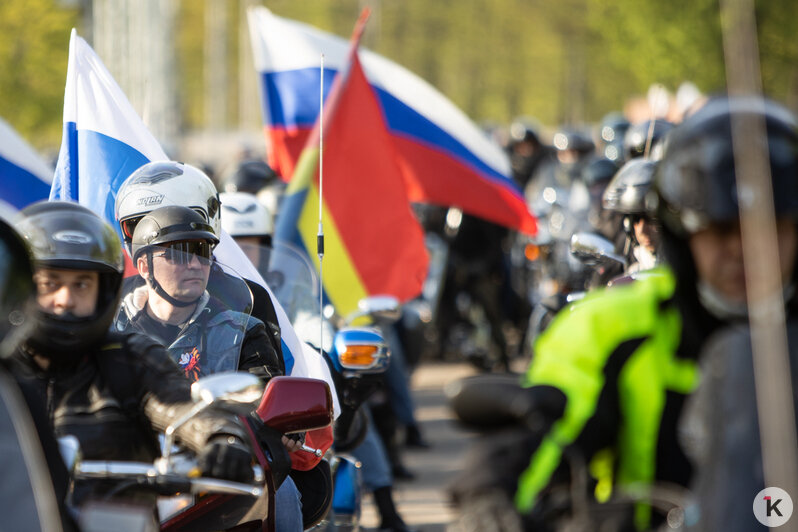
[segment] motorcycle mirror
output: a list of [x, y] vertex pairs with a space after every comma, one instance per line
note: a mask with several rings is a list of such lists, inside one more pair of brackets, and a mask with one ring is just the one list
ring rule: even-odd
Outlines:
[[322, 380], [299, 377], [279, 376], [272, 378], [268, 383], [259, 406], [255, 411], [265, 424], [283, 434], [295, 432], [308, 431], [329, 426], [333, 419], [333, 404], [329, 386]]
[[398, 320], [400, 316], [401, 305], [399, 301], [396, 297], [387, 295], [376, 295], [361, 299], [358, 303], [358, 310], [349, 315], [346, 320], [346, 324], [350, 324], [358, 318], [366, 316], [386, 322], [394, 322]]
[[624, 258], [614, 252], [614, 245], [608, 240], [603, 237], [593, 233], [585, 232], [579, 232], [572, 235], [570, 243], [570, 251], [573, 256], [582, 262], [588, 265], [593, 265], [610, 261], [625, 264]]
[[72, 471], [82, 458], [80, 445], [78, 439], [73, 435], [66, 435], [57, 438], [60, 453], [68, 471]]
[[243, 405], [246, 411], [250, 411], [252, 404], [262, 396], [263, 386], [259, 378], [251, 374], [243, 372], [226, 372], [204, 377], [193, 383], [191, 387], [191, 397], [194, 402], [210, 404], [220, 402], [230, 404], [230, 406]]
[[191, 385], [191, 397], [195, 404], [190, 410], [166, 428], [164, 432], [165, 437], [163, 446], [164, 453], [158, 464], [159, 472], [165, 473], [170, 460], [174, 443], [176, 430], [210, 405], [216, 403], [222, 403], [236, 413], [244, 415], [251, 411], [252, 405], [262, 394], [262, 384], [256, 376], [243, 372], [224, 372], [201, 378]]

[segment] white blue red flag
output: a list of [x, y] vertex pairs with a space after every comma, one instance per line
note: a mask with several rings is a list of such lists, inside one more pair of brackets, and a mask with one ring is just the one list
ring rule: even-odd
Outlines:
[[49, 199], [60, 199], [78, 202], [101, 215], [118, 230], [114, 212], [116, 193], [123, 182], [132, 172], [147, 162], [168, 159], [160, 144], [151, 134], [94, 50], [73, 29], [70, 41], [64, 104], [62, 142]]
[[12, 212], [23, 208], [33, 202], [47, 198], [50, 190], [52, 180], [53, 170], [35, 151], [30, 145], [26, 143], [8, 123], [0, 118], [0, 204], [4, 211]]
[[[412, 201], [459, 207], [472, 214], [529, 234], [536, 232], [535, 217], [528, 211], [522, 195], [510, 176], [510, 167], [507, 155], [449, 100], [429, 84], [399, 65], [363, 48], [360, 52], [364, 73], [376, 94], [388, 129], [399, 157], [408, 197]], [[349, 41], [305, 24], [276, 16], [263, 6], [249, 10], [249, 23], [256, 69], [259, 75], [270, 162], [286, 180], [291, 179], [296, 163], [319, 114], [320, 56], [324, 54], [324, 94], [329, 93], [335, 73], [347, 67]]]
[[[164, 151], [138, 115], [123, 92], [92, 48], [72, 30], [65, 94], [63, 139], [49, 198], [79, 202], [103, 217], [118, 230], [114, 209], [116, 195], [121, 185], [132, 172], [148, 162], [168, 159]], [[314, 360], [307, 360], [308, 352], [304, 350], [284, 311], [260, 275], [240, 248], [230, 236], [223, 232], [214, 254], [219, 261], [235, 270], [239, 275], [257, 282], [268, 289], [277, 313], [283, 343], [282, 348], [288, 372], [292, 375], [324, 379], [335, 389], [328, 371], [324, 376], [318, 369], [323, 365]], [[333, 392], [337, 416], [340, 411], [335, 393]]]

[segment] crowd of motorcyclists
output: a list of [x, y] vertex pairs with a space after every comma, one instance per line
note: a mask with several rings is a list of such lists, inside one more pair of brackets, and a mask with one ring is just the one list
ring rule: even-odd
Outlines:
[[[488, 432], [474, 448], [451, 490], [465, 530], [642, 530], [657, 528], [704, 530], [753, 530], [757, 525], [750, 507], [755, 495], [765, 486], [756, 417], [742, 405], [755, 404], [749, 338], [736, 332], [741, 353], [715, 353], [711, 384], [701, 384], [706, 366], [703, 353], [714, 338], [747, 326], [752, 303], [747, 298], [740, 211], [756, 202], [740, 183], [741, 166], [733, 139], [735, 124], [762, 124], [763, 137], [754, 140], [769, 164], [769, 173], [754, 176], [774, 192], [777, 291], [766, 295], [783, 302], [789, 328], [793, 319], [798, 188], [798, 132], [794, 115], [776, 102], [750, 97], [732, 97], [711, 96], [676, 125], [659, 120], [630, 125], [624, 135], [623, 156], [615, 160], [616, 170], [601, 189], [603, 215], [590, 220], [590, 191], [579, 208], [573, 200], [593, 183], [594, 154], [571, 154], [547, 172], [543, 169], [516, 178], [526, 185], [527, 197], [545, 207], [537, 211], [542, 229], [536, 244], [545, 246], [544, 263], [535, 265], [530, 285], [535, 310], [530, 321], [530, 351], [519, 382], [485, 380], [457, 388], [450, 402], [461, 420]], [[719, 427], [720, 403], [700, 405], [701, 421], [684, 407], [694, 396], [709, 397], [700, 387], [713, 386], [714, 397], [723, 397], [726, 415], [734, 416], [735, 433]], [[557, 245], [569, 250], [578, 259], [570, 269], [556, 252]], [[564, 132], [556, 156], [578, 143]], [[696, 461], [695, 433], [700, 434], [701, 459]], [[500, 460], [504, 463], [473, 474], [474, 469]], [[736, 463], [728, 458], [734, 451], [748, 460]], [[723, 389], [734, 381], [743, 394]], [[504, 389], [503, 402], [491, 398]], [[794, 373], [796, 355], [789, 353]]]
[[[175, 437], [196, 456], [199, 474], [246, 483], [253, 481], [253, 441], [267, 454], [273, 476], [281, 478], [274, 495], [267, 492], [225, 513], [224, 528], [267, 520], [271, 503], [275, 530], [302, 530], [319, 522], [329, 507], [332, 489], [329, 462], [321, 458], [332, 443], [332, 429], [277, 435], [253, 413], [241, 419], [219, 408], [193, 412], [191, 383], [214, 373], [239, 370], [255, 375], [266, 385], [273, 377], [285, 375], [295, 361], [284, 359], [275, 307], [266, 289], [228, 269], [212, 255], [221, 237], [220, 200], [215, 185], [200, 169], [172, 161], [146, 164], [131, 175], [118, 193], [116, 211], [121, 235], [90, 210], [75, 203], [41, 200], [17, 214], [13, 227], [3, 222], [4, 262], [3, 368], [13, 377], [27, 402], [45, 453], [63, 529], [74, 529], [84, 504], [95, 499], [137, 501], [156, 513], [155, 494], [145, 489], [118, 489], [103, 481], [71, 481], [53, 438], [76, 436], [82, 459], [94, 460], [155, 461], [161, 453], [158, 436], [180, 419]], [[407, 530], [393, 502], [390, 466], [381, 442], [371, 437], [363, 461], [372, 463], [365, 478], [377, 478], [370, 486], [386, 530]], [[262, 162], [246, 161], [238, 171], [269, 168]], [[124, 242], [135, 273], [125, 278]], [[248, 233], [269, 244], [271, 235], [254, 230]], [[248, 441], [247, 432], [253, 431], [256, 439]]]
[[[714, 335], [749, 319], [740, 211], [753, 201], [739, 185], [733, 128], [736, 119], [763, 123], [761, 148], [766, 155], [774, 200], [781, 293], [788, 322], [794, 319], [798, 204], [798, 125], [791, 111], [771, 100], [716, 95], [694, 106], [676, 123], [660, 118], [631, 123], [618, 113], [609, 113], [593, 131], [562, 127], [548, 141], [540, 126], [518, 120], [503, 137], [514, 179], [538, 219], [538, 234], [525, 236], [451, 207], [415, 206], [421, 224], [442, 252], [433, 254], [425, 293], [406, 305], [404, 318], [380, 328], [393, 358], [368, 406], [362, 440], [351, 452], [363, 465], [363, 484], [373, 495], [383, 530], [409, 531], [393, 500], [394, 481], [414, 478], [402, 461], [402, 445], [424, 449], [433, 444], [421, 433], [409, 387], [409, 372], [424, 358], [463, 357], [485, 371], [520, 372], [517, 379], [469, 390], [476, 397], [497, 394], [479, 408], [495, 407], [495, 417], [481, 420], [490, 434], [475, 447], [451, 493], [466, 530], [646, 530], [666, 525], [696, 529], [751, 529], [751, 511], [730, 525], [710, 505], [723, 487], [705, 447], [700, 461], [685, 447], [685, 406], [701, 387], [704, 349]], [[95, 499], [123, 499], [159, 516], [155, 493], [134, 487], [120, 491], [107, 481], [72, 479], [59, 451], [58, 437], [75, 436], [84, 459], [156, 462], [162, 451], [159, 435], [173, 425], [179, 443], [195, 455], [199, 475], [251, 484], [255, 451], [265, 452], [279, 482], [275, 492], [249, 498], [226, 516], [225, 529], [266, 520], [272, 510], [275, 530], [296, 531], [317, 524], [330, 504], [334, 480], [324, 453], [336, 451], [332, 428], [280, 434], [267, 427], [253, 410], [243, 416], [213, 405], [197, 413], [191, 384], [216, 373], [240, 370], [257, 376], [262, 385], [291, 372], [271, 294], [258, 283], [239, 276], [215, 255], [225, 229], [278, 295], [285, 276], [270, 269], [274, 223], [286, 185], [262, 160], [244, 160], [217, 183], [193, 165], [169, 161], [148, 163], [130, 175], [117, 193], [114, 228], [84, 206], [62, 201], [36, 202], [0, 224], [0, 381], [3, 389], [0, 421], [10, 452], [3, 460], [29, 483], [4, 498], [3, 507], [34, 505], [41, 530], [79, 530], [82, 506]], [[763, 485], [761, 457], [754, 455], [745, 479], [752, 489], [728, 494], [746, 508]], [[675, 526], [671, 508], [707, 504], [703, 517], [686, 514]], [[659, 489], [679, 494], [658, 505]], [[698, 477], [703, 483], [696, 500], [688, 497]], [[317, 337], [302, 340], [329, 351]], [[459, 411], [464, 421], [478, 415]], [[719, 436], [712, 445], [731, 444]]]

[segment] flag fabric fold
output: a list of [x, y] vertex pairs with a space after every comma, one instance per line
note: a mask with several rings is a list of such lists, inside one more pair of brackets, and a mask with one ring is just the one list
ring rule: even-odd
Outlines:
[[[114, 210], [115, 199], [119, 188], [128, 176], [139, 167], [151, 161], [168, 160], [167, 155], [135, 111], [123, 92], [92, 48], [73, 30], [70, 41], [64, 109], [64, 130], [61, 147], [49, 198], [78, 202], [91, 209], [118, 230]], [[213, 252], [219, 261], [245, 278], [259, 283], [268, 290], [275, 307], [281, 332], [283, 353], [290, 375], [323, 379], [327, 381], [333, 392], [336, 417], [340, 412], [334, 385], [328, 372], [318, 371], [321, 365], [312, 360], [306, 360], [312, 351], [304, 350], [284, 311], [263, 279], [234, 240], [222, 230], [219, 244]]]
[[[411, 211], [393, 143], [383, 120], [377, 99], [363, 72], [354, 40], [348, 69], [337, 77], [323, 112], [322, 194], [325, 243], [323, 279], [325, 293], [338, 312], [344, 316], [356, 310], [359, 299], [369, 295], [388, 294], [405, 301], [419, 295], [427, 270], [428, 261], [423, 232]], [[317, 123], [308, 140], [288, 188], [277, 222], [275, 237], [304, 247], [320, 269], [316, 249], [319, 207], [319, 147], [320, 123]]]
[[29, 204], [48, 197], [52, 180], [53, 170], [17, 132], [5, 121], [0, 118], [0, 205], [3, 211], [10, 213], [23, 208]]
[[[519, 190], [510, 177], [509, 161], [506, 154], [451, 102], [426, 82], [392, 61], [367, 50], [361, 50], [363, 70], [376, 95], [390, 135], [393, 139], [408, 196], [413, 201], [456, 206], [470, 213], [529, 234], [536, 232], [535, 218], [529, 211]], [[330, 93], [333, 76], [345, 68], [348, 48], [346, 40], [302, 23], [276, 16], [264, 7], [256, 7], [249, 10], [249, 23], [256, 69], [260, 78], [263, 114], [271, 164], [287, 179], [293, 174], [306, 140], [318, 116], [320, 76], [318, 61], [321, 54], [325, 55], [324, 94]]]

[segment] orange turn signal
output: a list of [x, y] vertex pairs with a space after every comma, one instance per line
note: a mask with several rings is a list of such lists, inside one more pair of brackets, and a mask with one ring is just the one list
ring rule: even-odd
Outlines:
[[530, 243], [526, 245], [524, 250], [525, 256], [529, 261], [533, 261], [537, 260], [540, 256], [541, 252], [539, 247], [535, 244]]
[[374, 362], [375, 355], [379, 352], [379, 347], [376, 345], [348, 345], [345, 352], [339, 355], [339, 359], [342, 365], [347, 366], [357, 366], [366, 367], [371, 366]]

